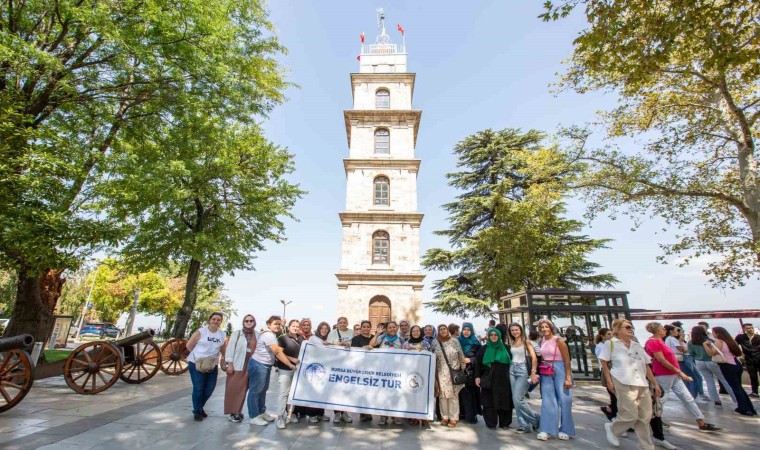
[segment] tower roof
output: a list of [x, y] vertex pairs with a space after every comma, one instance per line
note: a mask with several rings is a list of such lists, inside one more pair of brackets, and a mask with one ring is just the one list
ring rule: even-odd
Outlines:
[[369, 73], [406, 72], [406, 60], [407, 56], [405, 42], [405, 37], [403, 29], [400, 25], [397, 27], [402, 34], [402, 44], [393, 43], [390, 36], [386, 33], [385, 16], [383, 8], [377, 8], [377, 24], [379, 32], [374, 43], [362, 44], [359, 58], [360, 66], [360, 72]]

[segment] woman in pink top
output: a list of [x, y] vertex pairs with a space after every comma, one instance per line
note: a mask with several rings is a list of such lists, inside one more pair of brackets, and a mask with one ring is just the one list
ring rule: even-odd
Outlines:
[[706, 352], [712, 356], [717, 355], [719, 351], [725, 358], [726, 362], [722, 363], [718, 363], [721, 373], [724, 375], [736, 398], [737, 404], [735, 411], [739, 414], [747, 416], [755, 416], [757, 413], [748, 395], [741, 384], [742, 365], [737, 361], [736, 357], [743, 355], [741, 349], [725, 328], [719, 327], [713, 327], [712, 331], [715, 341], [713, 345], [705, 345]]
[[667, 399], [668, 393], [672, 390], [683, 404], [695, 418], [700, 432], [717, 432], [723, 429], [704, 421], [704, 416], [686, 387], [683, 381], [692, 381], [691, 377], [681, 371], [674, 352], [663, 341], [666, 334], [665, 328], [658, 322], [647, 323], [646, 328], [652, 335], [646, 343], [645, 350], [652, 359], [652, 370], [657, 381], [660, 385], [663, 395], [662, 399], [663, 409]]
[[548, 440], [550, 436], [556, 436], [561, 440], [566, 440], [575, 435], [575, 427], [572, 414], [572, 376], [569, 350], [567, 344], [559, 337], [557, 327], [548, 320], [544, 319], [539, 322], [539, 331], [543, 337], [541, 341], [541, 356], [543, 361], [539, 367], [541, 396], [542, 400], [538, 434], [537, 439], [544, 441]]

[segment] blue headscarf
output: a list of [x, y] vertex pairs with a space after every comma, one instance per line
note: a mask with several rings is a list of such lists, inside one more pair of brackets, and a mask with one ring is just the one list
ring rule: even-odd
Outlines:
[[[473, 346], [480, 346], [479, 341], [474, 331], [472, 323], [468, 322], [464, 322], [462, 326], [462, 332], [457, 338], [462, 348], [464, 354], [467, 355], [471, 351]], [[463, 332], [467, 327], [470, 331], [470, 337], [466, 339], [463, 335]]]
[[[433, 342], [436, 340], [437, 336], [437, 329], [435, 326], [431, 325], [426, 325], [423, 329], [423, 338], [425, 342], [432, 346]], [[425, 336], [424, 331], [426, 327], [431, 327], [433, 332], [433, 336], [429, 337]]]

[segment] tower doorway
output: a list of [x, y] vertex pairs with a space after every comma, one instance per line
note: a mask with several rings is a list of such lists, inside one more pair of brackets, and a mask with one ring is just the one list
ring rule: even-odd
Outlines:
[[384, 323], [391, 320], [391, 302], [387, 297], [379, 295], [372, 298], [369, 303], [369, 319], [372, 324], [372, 329], [375, 330], [379, 323]]

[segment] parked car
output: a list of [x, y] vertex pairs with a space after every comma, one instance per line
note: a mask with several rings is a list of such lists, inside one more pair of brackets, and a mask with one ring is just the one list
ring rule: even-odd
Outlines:
[[105, 322], [98, 322], [96, 323], [89, 323], [82, 326], [80, 333], [80, 337], [89, 336], [96, 336], [101, 339], [108, 337], [109, 338], [116, 338], [121, 334], [121, 330], [111, 323]]

